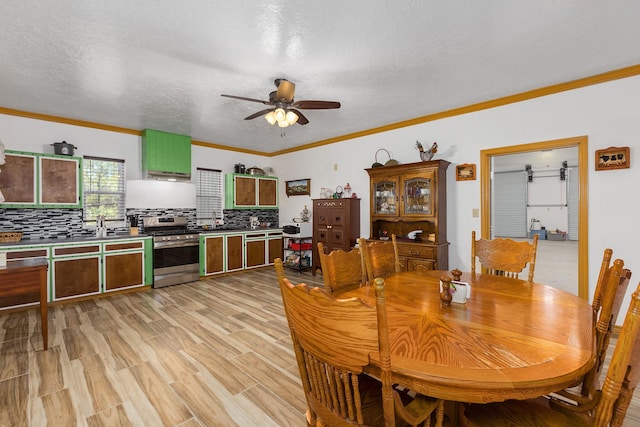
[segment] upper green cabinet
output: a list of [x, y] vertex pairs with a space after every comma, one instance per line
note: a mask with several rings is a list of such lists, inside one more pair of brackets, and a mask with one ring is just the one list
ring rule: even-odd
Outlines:
[[148, 177], [182, 178], [189, 179], [191, 175], [191, 137], [189, 136], [157, 131], [158, 130], [145, 129], [142, 133], [142, 163], [143, 173]]
[[225, 208], [228, 209], [276, 209], [278, 206], [278, 199], [277, 195], [278, 187], [278, 180], [276, 177], [260, 176], [256, 176], [241, 174], [225, 174]]
[[5, 201], [1, 206], [11, 208], [24, 207], [33, 208], [50, 207], [67, 208], [82, 208], [82, 175], [81, 171], [82, 161], [80, 157], [23, 152], [6, 150], [6, 164], [0, 167], [0, 190], [4, 194]]

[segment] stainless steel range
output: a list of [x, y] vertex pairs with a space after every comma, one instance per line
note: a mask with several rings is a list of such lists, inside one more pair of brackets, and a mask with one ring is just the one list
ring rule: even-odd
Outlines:
[[199, 237], [198, 232], [189, 230], [187, 226], [187, 218], [179, 216], [159, 216], [155, 217], [143, 217], [144, 232], [153, 236], [153, 249], [154, 283], [152, 287], [156, 288], [199, 280]]

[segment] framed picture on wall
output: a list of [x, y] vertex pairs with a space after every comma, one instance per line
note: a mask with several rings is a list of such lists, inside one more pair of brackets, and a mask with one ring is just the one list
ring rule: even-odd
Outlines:
[[595, 171], [604, 170], [630, 168], [630, 147], [610, 147], [605, 149], [596, 150], [595, 161]]
[[456, 181], [475, 180], [476, 178], [476, 164], [462, 164], [456, 166]]
[[310, 195], [310, 179], [300, 179], [298, 180], [290, 181], [286, 181], [286, 191], [287, 197], [291, 196], [304, 195]]

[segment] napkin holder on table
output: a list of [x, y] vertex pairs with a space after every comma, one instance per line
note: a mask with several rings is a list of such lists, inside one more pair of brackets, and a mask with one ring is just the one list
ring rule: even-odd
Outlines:
[[[450, 291], [452, 295], [452, 302], [459, 303], [467, 303], [465, 301], [471, 297], [471, 287], [468, 282], [456, 281], [451, 281]], [[442, 292], [442, 282], [440, 282], [440, 292]]]

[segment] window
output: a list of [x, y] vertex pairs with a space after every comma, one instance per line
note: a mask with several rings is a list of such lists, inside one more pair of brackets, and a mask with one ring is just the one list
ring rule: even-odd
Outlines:
[[83, 221], [85, 225], [93, 225], [98, 215], [105, 215], [107, 224], [115, 227], [124, 224], [125, 220], [125, 177], [124, 160], [91, 157], [85, 156], [83, 160]]
[[196, 199], [197, 221], [197, 225], [210, 225], [214, 216], [219, 219], [223, 219], [223, 205], [222, 172], [219, 170], [206, 169], [202, 168], [197, 168], [196, 183]]

